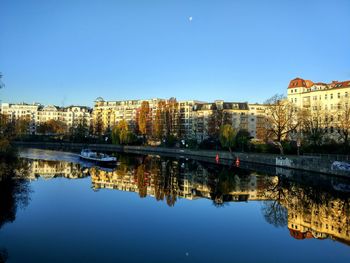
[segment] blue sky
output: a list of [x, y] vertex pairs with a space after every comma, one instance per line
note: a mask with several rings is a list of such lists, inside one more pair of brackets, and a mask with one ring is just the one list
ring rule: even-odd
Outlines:
[[4, 102], [37, 102], [67, 106], [73, 104], [91, 105], [96, 97], [101, 96], [107, 100], [117, 100], [161, 97], [159, 98], [196, 99], [206, 101], [216, 100], [260, 102], [277, 93], [285, 93], [289, 81], [297, 76], [316, 81], [329, 82], [333, 80], [350, 80], [350, 0], [314, 0], [268, 0], [264, 1], [242, 0], [151, 0], [97, 1], [87, 0], [33, 1], [0, 0], [0, 67], [6, 87], [0, 91], [0, 99]]

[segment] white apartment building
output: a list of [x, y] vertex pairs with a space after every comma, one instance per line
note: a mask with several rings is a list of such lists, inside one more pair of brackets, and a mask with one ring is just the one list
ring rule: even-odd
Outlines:
[[38, 125], [50, 120], [54, 120], [63, 122], [67, 127], [68, 129], [72, 127], [75, 128], [80, 124], [85, 125], [83, 126], [90, 127], [91, 111], [88, 107], [82, 106], [71, 106], [63, 108], [64, 107], [58, 107], [53, 105], [49, 105], [44, 107], [39, 107], [37, 118], [37, 123]]
[[6, 103], [1, 103], [1, 113], [9, 117], [9, 120], [24, 119], [29, 121], [28, 134], [35, 134], [37, 126], [41, 124], [50, 120], [62, 121], [66, 125], [68, 129], [72, 127], [76, 127], [79, 123], [85, 125], [86, 127], [90, 127], [91, 111], [88, 107], [82, 106], [71, 106], [64, 108], [59, 107], [52, 105], [44, 106], [38, 103], [29, 104], [23, 103], [16, 104]]
[[185, 139], [193, 139], [196, 137], [195, 130], [195, 123], [194, 121], [196, 112], [195, 109], [195, 105], [201, 104], [205, 103], [200, 101], [193, 100], [189, 100], [185, 101], [179, 101], [180, 121], [180, 127], [181, 133]]
[[115, 101], [105, 101], [100, 97], [95, 100], [95, 103], [92, 115], [93, 121], [95, 127], [99, 122], [102, 127], [102, 130], [110, 129], [120, 121], [123, 120], [127, 121], [131, 127], [135, 127], [136, 123], [137, 113], [138, 110], [141, 106], [143, 101], [148, 101], [152, 117], [155, 116], [158, 104], [160, 101], [166, 101], [158, 98], [146, 100], [135, 100]]
[[288, 100], [294, 104], [299, 109], [308, 109], [312, 113], [321, 112], [327, 123], [328, 127], [325, 127], [332, 138], [338, 138], [337, 128], [342, 117], [342, 112], [350, 107], [350, 81], [333, 81], [328, 84], [319, 82], [314, 84], [312, 81], [299, 78], [291, 80], [287, 92]]
[[1, 113], [9, 118], [10, 122], [19, 119], [24, 119], [28, 121], [29, 121], [28, 133], [33, 134], [35, 133], [36, 129], [36, 122], [38, 114], [38, 110], [40, 106], [40, 104], [36, 103], [31, 104], [23, 103], [16, 104], [6, 103], [2, 103], [1, 106]]
[[231, 124], [236, 130], [242, 129], [250, 131], [254, 128], [254, 124], [252, 120], [249, 120], [249, 112], [248, 103], [234, 102], [225, 102], [221, 100], [218, 100], [212, 103], [206, 103], [196, 104], [194, 107], [194, 129], [196, 138], [198, 142], [202, 141], [209, 138], [209, 127], [211, 119], [216, 111], [221, 111], [224, 123]]
[[266, 105], [262, 104], [254, 103], [256, 104], [248, 104], [249, 109], [248, 118], [249, 118], [248, 125], [248, 130], [251, 136], [257, 139], [264, 139], [263, 136], [264, 135], [263, 131], [265, 128], [267, 119], [266, 116]]

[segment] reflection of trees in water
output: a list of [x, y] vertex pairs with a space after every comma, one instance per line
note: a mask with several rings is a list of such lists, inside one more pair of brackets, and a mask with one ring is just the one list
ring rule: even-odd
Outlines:
[[[27, 173], [27, 164], [19, 160], [13, 160], [10, 162], [0, 161], [0, 230], [7, 222], [13, 222], [16, 217], [16, 213], [18, 208], [23, 208], [27, 206], [30, 200], [29, 194], [30, 192], [30, 188], [29, 183], [26, 179]], [[6, 262], [8, 255], [6, 249], [0, 249], [0, 262]]]
[[343, 231], [349, 231], [350, 200], [347, 192], [335, 191], [331, 185], [332, 181], [328, 179], [313, 177], [310, 176], [306, 179], [287, 178], [279, 176], [277, 181], [269, 180], [269, 177], [266, 177], [265, 188], [265, 194], [267, 199], [271, 200], [263, 203], [262, 212], [267, 222], [277, 227], [288, 225], [289, 219], [292, 227], [296, 229], [290, 231], [302, 231], [301, 226], [305, 226], [306, 231], [316, 230], [320, 232], [333, 230], [333, 227], [340, 230], [336, 234], [342, 235]]
[[153, 184], [154, 188], [154, 193], [156, 200], [165, 200], [169, 206], [174, 206], [177, 200], [178, 191], [179, 187], [178, 182], [179, 170], [179, 166], [177, 162], [173, 160], [168, 160], [162, 163], [159, 158], [145, 157], [140, 164], [136, 167], [135, 176], [135, 181], [137, 181], [138, 191], [139, 189], [139, 196], [142, 198], [147, 196], [147, 188]]
[[263, 202], [262, 211], [265, 219], [268, 223], [273, 225], [276, 227], [283, 227], [287, 226], [288, 222], [288, 214], [287, 209], [280, 204], [280, 203], [275, 200], [271, 201], [265, 201]]
[[[245, 170], [239, 169], [235, 167], [230, 167], [213, 165], [209, 165], [205, 168], [208, 172], [208, 183], [210, 191], [210, 195], [213, 202], [214, 206], [219, 207], [224, 206], [229, 201], [233, 201], [232, 192], [243, 192], [248, 190], [248, 185], [251, 180], [251, 176], [249, 172]], [[238, 201], [246, 201], [248, 197], [241, 195], [238, 197]]]
[[19, 161], [15, 161], [10, 163], [0, 162], [1, 171], [0, 174], [0, 228], [7, 222], [14, 222], [16, 213], [18, 207], [26, 207], [28, 204], [30, 199], [29, 198], [30, 189], [28, 181], [25, 179], [27, 175], [26, 171], [26, 163]]
[[287, 181], [283, 181], [278, 179], [276, 183], [276, 177], [264, 177], [264, 186], [265, 190], [263, 194], [268, 201], [264, 201], [262, 207], [262, 212], [266, 221], [270, 224], [274, 225], [276, 227], [285, 227], [288, 223], [288, 213], [286, 208], [281, 205], [281, 200], [287, 199], [288, 197], [287, 189], [289, 189], [289, 185], [288, 185]]
[[3, 263], [7, 261], [8, 257], [8, 253], [6, 249], [0, 249], [0, 263]]

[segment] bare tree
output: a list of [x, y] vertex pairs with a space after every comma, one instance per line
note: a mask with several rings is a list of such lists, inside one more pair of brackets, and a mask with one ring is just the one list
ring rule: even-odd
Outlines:
[[288, 135], [296, 130], [300, 123], [298, 116], [298, 109], [282, 95], [275, 95], [269, 99], [265, 102], [266, 106], [266, 113], [268, 121], [267, 122], [268, 128], [269, 133], [274, 137], [273, 139], [277, 141], [280, 148], [281, 154], [283, 154], [283, 149], [281, 145], [281, 141], [287, 137]]
[[338, 117], [337, 125], [338, 131], [341, 139], [347, 147], [349, 145], [350, 125], [350, 98], [347, 96], [348, 97], [344, 97], [339, 106], [337, 119]]
[[301, 129], [303, 134], [309, 143], [314, 146], [318, 146], [322, 144], [323, 140], [327, 133], [327, 128], [330, 123], [331, 118], [328, 118], [327, 113], [321, 109], [321, 104], [317, 104], [312, 106], [314, 108], [303, 109], [300, 115], [301, 125]]
[[209, 116], [208, 121], [208, 135], [213, 138], [219, 138], [220, 133], [220, 129], [223, 124], [223, 111], [224, 110], [215, 108], [215, 109], [212, 110], [212, 114]]

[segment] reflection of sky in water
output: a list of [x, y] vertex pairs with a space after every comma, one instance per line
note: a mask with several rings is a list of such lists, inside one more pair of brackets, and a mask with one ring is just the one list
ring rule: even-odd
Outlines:
[[[336, 242], [330, 239], [320, 240], [315, 238], [300, 240], [292, 237], [287, 227], [276, 227], [272, 224], [267, 223], [262, 211], [266, 203], [259, 201], [237, 202], [228, 202], [227, 205], [218, 207], [213, 205], [213, 201], [205, 198], [190, 200], [182, 198], [177, 199], [176, 205], [171, 207], [165, 202], [160, 202], [151, 196], [140, 198], [138, 193], [113, 190], [101, 190], [96, 192], [92, 190], [92, 178], [88, 177], [78, 180], [68, 180], [64, 178], [57, 178], [50, 180], [39, 179], [31, 183], [32, 191], [30, 205], [22, 210], [18, 210], [15, 221], [4, 226], [0, 231], [0, 247], [6, 248], [11, 262], [180, 262], [347, 262], [350, 258], [350, 247], [340, 242]], [[27, 156], [37, 160], [41, 156], [48, 158], [73, 161], [79, 159], [73, 154], [59, 153], [51, 151], [36, 151], [31, 154], [27, 151]], [[349, 223], [343, 226], [349, 228]]]
[[57, 151], [50, 150], [36, 149], [27, 149], [25, 148], [20, 151], [20, 157], [24, 158], [33, 159], [48, 160], [55, 161], [80, 162], [79, 158], [79, 154], [77, 153], [73, 153]]

